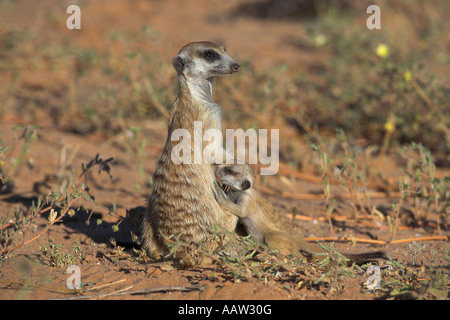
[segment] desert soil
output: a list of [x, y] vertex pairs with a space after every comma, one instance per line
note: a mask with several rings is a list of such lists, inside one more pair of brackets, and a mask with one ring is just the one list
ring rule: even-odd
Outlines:
[[[128, 245], [121, 254], [112, 245], [109, 238], [115, 238], [119, 246], [132, 243], [130, 230], [139, 235], [139, 226], [128, 220], [122, 221], [117, 232], [113, 232], [112, 227], [119, 219], [114, 216], [108, 216], [100, 208], [110, 208], [115, 202], [118, 215], [125, 216], [127, 211], [137, 212], [146, 206], [146, 196], [152, 191], [150, 186], [135, 187], [140, 180], [137, 160], [112, 138], [93, 133], [81, 135], [50, 125], [46, 118], [37, 114], [31, 122], [30, 116], [13, 111], [0, 115], [0, 134], [7, 145], [13, 145], [21, 131], [13, 130], [15, 125], [31, 123], [40, 125], [39, 138], [31, 143], [32, 163], [24, 163], [14, 171], [14, 187], [0, 194], [0, 215], [15, 211], [18, 206], [28, 213], [35, 199], [47, 195], [55, 187], [54, 174], [60, 171], [62, 163], [80, 173], [82, 164], [87, 164], [97, 153], [104, 159], [112, 157], [110, 177], [104, 172], [91, 172], [89, 183], [90, 192], [99, 204], [98, 209], [81, 200], [73, 208], [83, 207], [80, 211], [53, 226], [41, 237], [8, 254], [0, 265], [0, 299], [48, 299], [107, 294], [102, 299], [228, 299], [232, 300], [261, 299], [370, 299], [385, 298], [384, 293], [369, 290], [363, 285], [368, 276], [362, 271], [330, 290], [326, 287], [291, 289], [284, 289], [284, 283], [256, 281], [235, 281], [226, 269], [215, 265], [182, 270], [171, 270], [164, 267], [150, 265], [151, 260], [137, 257]], [[304, 31], [302, 24], [295, 21], [261, 20], [250, 17], [224, 17], [223, 12], [231, 13], [240, 1], [192, 1], [127, 1], [85, 1], [82, 11], [82, 31], [70, 31], [65, 28], [65, 6], [51, 1], [28, 5], [24, 1], [21, 9], [9, 14], [0, 13], [1, 27], [12, 25], [40, 31], [34, 41], [48, 42], [73, 41], [84, 47], [102, 48], [105, 34], [118, 27], [126, 31], [137, 29], [146, 24], [159, 31], [160, 42], [145, 44], [148, 49], [160, 53], [170, 60], [180, 47], [189, 41], [207, 39], [223, 39], [227, 45], [227, 51], [236, 59], [249, 60], [261, 68], [276, 63], [289, 63], [298, 72], [307, 72], [308, 65], [320, 63], [325, 57], [314, 55], [289, 42]], [[295, 199], [291, 194], [316, 195], [324, 192], [319, 173], [305, 172], [316, 177], [317, 181], [280, 175], [268, 177], [260, 191], [271, 201], [289, 214], [295, 206], [301, 215], [311, 220], [297, 220], [296, 232], [305, 237], [330, 237], [330, 230], [326, 221], [313, 219], [325, 216], [324, 199]], [[79, 264], [83, 283], [100, 289], [79, 294], [66, 290], [67, 266], [57, 267], [51, 265], [49, 255], [42, 254], [42, 246], [61, 245], [62, 251], [72, 253], [72, 246], [78, 242], [86, 258]], [[166, 139], [166, 121], [147, 119], [143, 124], [149, 133], [143, 170], [151, 176]], [[409, 243], [393, 244], [385, 246], [365, 243], [336, 242], [335, 248], [343, 252], [356, 252], [384, 249], [395, 259], [410, 262], [414, 259], [408, 252]], [[356, 238], [387, 239], [390, 232], [386, 229], [362, 225], [356, 228], [353, 219], [334, 223], [338, 236], [350, 235]], [[46, 88], [57, 88], [59, 81], [64, 81], [64, 72], [59, 72], [47, 77], [45, 71], [29, 69], [28, 81], [44, 89], [42, 94], [46, 94]], [[418, 226], [397, 230], [396, 240], [436, 235], [436, 228]], [[441, 251], [449, 245], [444, 241], [428, 241], [423, 243], [420, 259], [425, 262], [431, 259], [432, 251]], [[396, 177], [403, 175], [401, 170], [389, 156], [384, 162], [373, 164], [382, 167], [387, 176]], [[287, 138], [297, 139], [307, 151], [305, 140], [291, 128], [280, 128], [280, 139]], [[340, 215], [351, 216], [352, 209], [347, 198], [342, 198], [335, 204]], [[371, 200], [373, 205], [388, 208], [398, 199], [387, 196]], [[141, 290], [161, 287], [161, 292], [107, 296], [112, 292]], [[48, 214], [35, 218], [39, 231], [48, 224]], [[61, 16], [55, 22], [47, 23], [46, 16], [50, 9]], [[169, 291], [166, 287], [185, 287], [187, 291]], [[91, 209], [95, 210], [89, 224], [85, 224]], [[335, 194], [345, 194], [341, 188], [332, 187]], [[10, 77], [1, 77], [0, 81], [9, 81]], [[94, 222], [99, 218], [103, 218], [101, 225]], [[222, 105], [225, 113], [228, 106]]]

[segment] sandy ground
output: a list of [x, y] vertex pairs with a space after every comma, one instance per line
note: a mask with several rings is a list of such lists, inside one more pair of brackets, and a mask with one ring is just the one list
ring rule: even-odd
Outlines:
[[[40, 238], [10, 253], [0, 264], [0, 299], [47, 299], [76, 297], [74, 293], [66, 289], [66, 266], [58, 268], [51, 265], [49, 256], [42, 254], [42, 246], [61, 245], [66, 252], [71, 252], [73, 244], [79, 242], [85, 257], [79, 265], [83, 283], [99, 289], [85, 292], [77, 295], [100, 295], [121, 291], [138, 291], [134, 294], [104, 296], [103, 299], [238, 299], [375, 299], [384, 297], [383, 293], [368, 290], [362, 285], [368, 276], [361, 270], [331, 291], [325, 288], [284, 289], [284, 283], [256, 281], [235, 281], [226, 270], [215, 265], [185, 270], [171, 270], [149, 265], [149, 261], [135, 256], [130, 246], [119, 254], [108, 241], [113, 236], [120, 245], [132, 243], [129, 230], [139, 234], [139, 226], [125, 219], [118, 232], [113, 233], [111, 228], [118, 220], [97, 208], [89, 226], [85, 222], [92, 206], [80, 200], [74, 207], [81, 206], [80, 212], [55, 225]], [[116, 29], [128, 31], [138, 29], [145, 24], [158, 31], [160, 40], [142, 45], [171, 59], [181, 46], [191, 41], [205, 39], [222, 39], [227, 46], [227, 51], [237, 60], [251, 61], [262, 68], [272, 64], [287, 62], [298, 72], [308, 72], [312, 66], [321, 64], [326, 56], [315, 55], [293, 44], [293, 39], [305, 31], [301, 21], [264, 20], [236, 14], [240, 1], [173, 1], [124, 1], [74, 1], [82, 4], [82, 31], [68, 31], [65, 27], [65, 2], [44, 1], [38, 6], [19, 1], [20, 9], [8, 14], [0, 12], [0, 27], [13, 25], [33, 30], [33, 41], [48, 43], [63, 41], [75, 41], [82, 46], [103, 49], [105, 35]], [[47, 195], [55, 185], [54, 174], [60, 170], [62, 164], [74, 168], [77, 172], [98, 153], [104, 159], [113, 157], [111, 178], [105, 173], [92, 172], [88, 186], [101, 208], [110, 208], [113, 202], [117, 205], [117, 214], [125, 217], [126, 211], [139, 210], [145, 207], [150, 187], [135, 188], [139, 178], [137, 161], [113, 139], [94, 134], [83, 135], [67, 132], [51, 126], [37, 114], [37, 124], [43, 125], [39, 139], [31, 144], [29, 154], [33, 155], [33, 165], [22, 164], [14, 173], [14, 189], [0, 195], [0, 216], [12, 211], [18, 206], [28, 211], [37, 197]], [[263, 193], [268, 199], [289, 214], [294, 206], [299, 209], [299, 214], [313, 218], [324, 216], [324, 201], [295, 199], [288, 194], [318, 194], [324, 190], [320, 183], [299, 178], [286, 183], [286, 179], [275, 176], [267, 179]], [[146, 151], [147, 157], [143, 167], [148, 174], [152, 174], [166, 137], [166, 122], [147, 120], [144, 127], [151, 133]], [[366, 244], [336, 243], [336, 248], [344, 252], [357, 252], [385, 248], [393, 258], [409, 261], [413, 259], [408, 253], [408, 243], [385, 246]], [[386, 229], [361, 226], [356, 230], [353, 221], [336, 222], [339, 235], [385, 240], [389, 235]], [[12, 112], [0, 115], [0, 133], [6, 145], [12, 144], [21, 132], [12, 130], [15, 125], [26, 123], [31, 117]], [[297, 233], [305, 237], [328, 237], [330, 233], [327, 222], [311, 220], [297, 220]], [[65, 82], [63, 71], [53, 74], [31, 69], [28, 80], [42, 83], [45, 89]], [[435, 229], [416, 227], [398, 231], [397, 238], [411, 238], [435, 234]], [[441, 250], [449, 244], [441, 241], [429, 241], [424, 244], [420, 259], [429, 260], [433, 250]], [[337, 200], [337, 210], [340, 215], [350, 215], [351, 208], [346, 200]], [[390, 161], [381, 165], [395, 177], [403, 173]], [[388, 208], [395, 200], [385, 197], [371, 202]], [[47, 223], [47, 214], [36, 218], [37, 227], [44, 228]], [[292, 129], [286, 128], [281, 137], [292, 137]], [[138, 290], [161, 288], [152, 294]], [[92, 223], [100, 216], [104, 221], [100, 224]], [[0, 81], [10, 81], [9, 76], [2, 76]], [[184, 287], [183, 292], [169, 287]], [[48, 15], [56, 16], [48, 23]], [[285, 197], [279, 195], [283, 191], [288, 192]], [[297, 135], [300, 145], [305, 142]], [[332, 191], [342, 193], [337, 187]]]

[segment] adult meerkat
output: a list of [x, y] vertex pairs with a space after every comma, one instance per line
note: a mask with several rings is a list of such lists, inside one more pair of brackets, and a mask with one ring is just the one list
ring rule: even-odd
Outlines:
[[[261, 197], [254, 187], [255, 179], [255, 174], [253, 168], [247, 164], [237, 164], [231, 165], [225, 164], [216, 166], [215, 173], [217, 181], [217, 191], [219, 204], [226, 210], [231, 212], [240, 218], [247, 232], [251, 235], [253, 239], [265, 244], [270, 248], [277, 250], [284, 254], [291, 255], [296, 257], [305, 256], [308, 260], [317, 259], [323, 259], [326, 255], [317, 255], [326, 252], [321, 247], [308, 242], [291, 234], [286, 222], [280, 210]], [[349, 259], [348, 264], [354, 263], [361, 264], [366, 263], [381, 258], [386, 258], [386, 254], [380, 250], [376, 252], [353, 254], [345, 254], [344, 256]]]
[[[222, 108], [213, 101], [212, 92], [212, 81], [216, 78], [229, 75], [239, 71], [240, 65], [225, 52], [225, 47], [207, 41], [190, 43], [184, 46], [174, 58], [172, 62], [177, 74], [179, 89], [177, 97], [170, 112], [168, 133], [168, 137], [162, 154], [157, 164], [153, 179], [153, 187], [146, 214], [143, 221], [143, 246], [151, 257], [159, 259], [168, 253], [167, 244], [161, 236], [180, 235], [180, 240], [186, 243], [202, 244], [203, 248], [210, 250], [216, 249], [219, 245], [218, 241], [213, 239], [210, 231], [212, 226], [219, 225], [230, 230], [235, 230], [238, 218], [229, 212], [222, 210], [216, 199], [214, 166], [208, 163], [194, 164], [194, 154], [195, 146], [194, 121], [201, 121], [203, 131], [210, 129], [217, 129], [222, 131]], [[174, 147], [179, 143], [189, 143], [193, 154], [189, 155], [192, 164], [181, 163], [176, 165], [171, 158]], [[177, 257], [184, 266], [200, 264], [209, 262], [186, 251], [177, 252]], [[172, 135], [176, 129], [186, 129], [194, 138], [190, 141], [175, 142], [171, 140]], [[202, 152], [205, 148], [205, 143], [201, 141]], [[221, 141], [216, 148], [222, 148]]]

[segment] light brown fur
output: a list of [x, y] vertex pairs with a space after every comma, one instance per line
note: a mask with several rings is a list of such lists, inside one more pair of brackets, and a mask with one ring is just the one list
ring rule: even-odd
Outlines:
[[[210, 129], [222, 130], [222, 119], [221, 108], [212, 101], [212, 87], [211, 82], [214, 78], [230, 74], [239, 70], [239, 65], [227, 55], [223, 47], [210, 42], [195, 42], [184, 46], [173, 60], [173, 64], [178, 73], [179, 92], [170, 113], [168, 135], [167, 141], [162, 154], [157, 164], [153, 179], [153, 189], [149, 200], [148, 209], [143, 221], [143, 246], [152, 258], [159, 259], [168, 254], [168, 248], [167, 243], [162, 236], [179, 235], [182, 242], [194, 244], [202, 244], [206, 250], [215, 250], [220, 245], [212, 238], [210, 230], [216, 224], [230, 230], [234, 230], [237, 222], [237, 217], [221, 208], [216, 200], [214, 166], [203, 162], [199, 164], [175, 164], [170, 157], [174, 146], [183, 142], [171, 141], [171, 137], [174, 130], [182, 128], [188, 130], [192, 137], [191, 146], [194, 151], [194, 121], [202, 121], [202, 127], [203, 131]], [[192, 254], [189, 250], [177, 252], [177, 257], [183, 266], [189, 266], [210, 262]], [[215, 55], [219, 58], [211, 62], [204, 58]], [[214, 53], [207, 53], [210, 49]]]
[[[266, 245], [271, 249], [277, 250], [284, 254], [299, 257], [303, 256], [311, 260], [323, 260], [327, 255], [317, 255], [327, 252], [319, 246], [315, 245], [304, 240], [300, 237], [292, 234], [293, 230], [287, 226], [286, 220], [278, 208], [272, 205], [262, 197], [254, 187], [255, 179], [254, 169], [249, 164], [242, 164], [226, 165], [216, 165], [215, 175], [219, 183], [216, 187], [218, 191], [220, 205], [240, 218], [247, 232], [256, 240]], [[350, 260], [349, 264], [354, 263], [361, 264], [379, 258], [385, 258], [385, 252], [374, 252], [370, 253], [350, 254], [343, 255]]]

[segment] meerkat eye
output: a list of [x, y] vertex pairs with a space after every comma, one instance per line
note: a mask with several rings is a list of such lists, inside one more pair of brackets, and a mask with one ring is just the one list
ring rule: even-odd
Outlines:
[[217, 52], [213, 50], [210, 49], [203, 52], [202, 55], [204, 59], [211, 62], [219, 59], [219, 56]]
[[234, 173], [231, 167], [224, 167], [224, 173], [227, 174], [232, 174]]
[[251, 185], [250, 181], [246, 180], [243, 183], [242, 181], [241, 188], [242, 190], [246, 190], [250, 188], [251, 186]]

